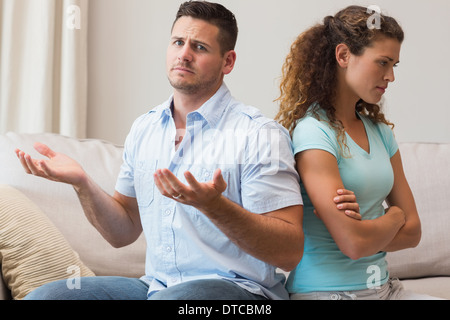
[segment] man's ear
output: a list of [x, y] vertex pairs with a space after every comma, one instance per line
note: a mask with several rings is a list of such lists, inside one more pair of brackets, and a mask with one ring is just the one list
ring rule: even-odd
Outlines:
[[226, 75], [230, 73], [233, 69], [236, 61], [236, 52], [233, 50], [231, 50], [224, 54], [224, 62], [223, 73]]
[[338, 65], [342, 68], [347, 68], [350, 58], [351, 53], [349, 48], [346, 44], [340, 43], [342, 44], [337, 45], [335, 51], [336, 58]]

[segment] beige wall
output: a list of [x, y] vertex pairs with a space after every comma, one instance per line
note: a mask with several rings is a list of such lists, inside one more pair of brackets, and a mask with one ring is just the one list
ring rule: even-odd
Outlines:
[[[278, 96], [278, 81], [282, 64], [291, 43], [298, 34], [327, 15], [332, 14], [349, 4], [378, 5], [386, 13], [395, 17], [404, 27], [406, 38], [402, 47], [401, 62], [396, 71], [396, 81], [386, 92], [386, 114], [397, 125], [395, 130], [398, 141], [450, 142], [450, 104], [447, 99], [450, 88], [450, 20], [446, 18], [450, 13], [450, 0], [378, 0], [371, 2], [339, 0], [321, 0], [311, 1], [289, 0], [266, 1], [256, 0], [217, 0], [235, 13], [240, 30], [237, 48], [238, 59], [235, 69], [225, 80], [235, 97], [262, 110], [265, 115], [272, 117], [276, 114], [277, 105], [273, 100]], [[170, 28], [181, 0], [94, 0], [89, 2], [89, 87], [88, 110], [88, 137], [99, 138], [122, 144], [134, 119], [167, 99], [171, 92], [165, 73], [165, 54], [170, 34]]]

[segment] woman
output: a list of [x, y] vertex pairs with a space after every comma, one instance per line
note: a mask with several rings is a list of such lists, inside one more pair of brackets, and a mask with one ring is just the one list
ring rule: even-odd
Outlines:
[[[280, 109], [276, 119], [291, 132], [304, 199], [304, 218], [305, 250], [301, 262], [290, 275], [287, 284], [292, 299], [328, 299], [365, 298], [369, 299], [424, 298], [423, 296], [406, 295], [399, 282], [390, 279], [385, 258], [386, 252], [418, 246], [421, 236], [421, 226], [413, 196], [403, 171], [400, 154], [393, 133], [378, 104], [389, 85], [394, 81], [394, 67], [398, 64], [401, 44], [404, 37], [402, 29], [393, 18], [379, 14], [379, 26], [370, 29], [368, 19], [373, 17], [365, 7], [351, 6], [332, 16], [325, 17], [323, 24], [316, 25], [299, 36], [294, 43], [283, 67], [283, 76], [281, 84]], [[354, 191], [360, 207], [361, 220], [341, 212], [333, 201], [336, 195], [335, 190], [343, 188]], [[383, 209], [384, 200], [390, 206]]]

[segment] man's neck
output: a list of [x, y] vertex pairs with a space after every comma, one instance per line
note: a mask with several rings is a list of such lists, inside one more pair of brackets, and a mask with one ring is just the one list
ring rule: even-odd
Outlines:
[[193, 111], [197, 110], [199, 108], [215, 94], [220, 88], [222, 83], [219, 83], [217, 87], [211, 90], [203, 92], [191, 93], [186, 93], [181, 91], [175, 90], [173, 97], [174, 108], [178, 110], [185, 110], [186, 114]]
[[173, 99], [172, 112], [175, 123], [177, 128], [185, 128], [187, 114], [194, 111], [198, 109], [216, 93], [221, 86], [221, 84], [216, 88], [218, 89], [200, 94], [193, 94], [185, 93], [178, 91], [174, 91]]

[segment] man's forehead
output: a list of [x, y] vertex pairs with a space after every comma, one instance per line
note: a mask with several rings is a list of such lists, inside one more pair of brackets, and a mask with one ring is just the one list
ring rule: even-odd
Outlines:
[[191, 17], [180, 17], [175, 23], [172, 30], [172, 38], [184, 38], [189, 37], [193, 39], [198, 40], [203, 42], [217, 40], [218, 31], [218, 27], [206, 21], [200, 19], [196, 19]]

